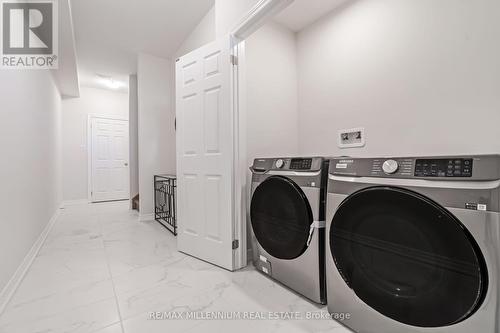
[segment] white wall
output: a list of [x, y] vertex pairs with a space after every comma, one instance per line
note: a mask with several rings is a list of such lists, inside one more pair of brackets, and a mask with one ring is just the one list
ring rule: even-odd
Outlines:
[[[256, 157], [296, 156], [298, 153], [298, 107], [296, 47], [295, 34], [282, 26], [272, 22], [265, 25], [255, 32], [245, 41], [246, 103], [246, 142], [247, 164], [251, 165]], [[251, 250], [251, 227], [247, 223], [247, 249]], [[244, 194], [249, 194], [251, 181], [251, 173], [247, 170], [247, 187]], [[249, 200], [245, 197], [248, 206]]]
[[[498, 17], [500, 2], [495, 0], [460, 1], [452, 0], [359, 0], [333, 13], [299, 33], [298, 40], [300, 154], [401, 155], [483, 153], [500, 152], [500, 42], [500, 21]], [[366, 126], [366, 147], [362, 149], [338, 150], [336, 138], [337, 129]]]
[[61, 100], [50, 72], [42, 70], [3, 70], [0, 76], [0, 138], [0, 154], [2, 160], [0, 170], [0, 291], [4, 288], [33, 245], [56, 212], [61, 201], [60, 160], [60, 122]]
[[215, 14], [216, 36], [221, 37], [226, 35], [232, 31], [241, 20], [259, 1], [257, 0], [215, 0]]
[[145, 54], [140, 54], [138, 58], [138, 108], [139, 176], [140, 210], [141, 216], [146, 216], [154, 212], [153, 193], [153, 175], [161, 173], [175, 173], [176, 164], [175, 153], [175, 140], [174, 121], [175, 117], [173, 95], [173, 82], [172, 61]]
[[139, 192], [139, 171], [138, 148], [138, 96], [137, 75], [130, 75], [129, 80], [129, 156], [130, 178], [130, 195], [133, 199]]
[[198, 24], [183, 42], [175, 53], [175, 58], [178, 58], [216, 39], [215, 26], [215, 6], [213, 6], [206, 14]]
[[128, 119], [129, 110], [128, 103], [128, 94], [108, 90], [85, 87], [81, 87], [80, 94], [80, 98], [64, 99], [62, 103], [62, 122], [63, 190], [63, 197], [65, 201], [84, 200], [88, 198], [88, 138], [87, 134], [88, 126], [88, 119], [89, 115], [124, 119]]
[[295, 34], [289, 30], [275, 23], [268, 23], [250, 36], [246, 43], [247, 125], [247, 151], [248, 161], [250, 165], [255, 157], [293, 156], [298, 154], [298, 128], [299, 124], [298, 115], [297, 72]]

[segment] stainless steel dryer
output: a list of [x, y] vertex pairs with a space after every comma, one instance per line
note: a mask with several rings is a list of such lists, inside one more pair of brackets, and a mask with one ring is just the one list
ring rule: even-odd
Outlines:
[[500, 258], [500, 156], [453, 156], [451, 157], [333, 159], [330, 164], [327, 203], [327, 248], [326, 268], [329, 312], [334, 313], [349, 313], [350, 319], [343, 321], [346, 326], [359, 333], [467, 333], [471, 332], [492, 333], [500, 332], [498, 279]]
[[250, 210], [250, 218], [252, 229], [253, 261], [256, 268], [262, 272], [315, 302], [325, 304], [324, 251], [325, 243], [324, 226], [325, 228], [324, 211], [328, 160], [320, 157], [311, 158], [277, 158], [255, 159], [252, 168], [252, 180]]

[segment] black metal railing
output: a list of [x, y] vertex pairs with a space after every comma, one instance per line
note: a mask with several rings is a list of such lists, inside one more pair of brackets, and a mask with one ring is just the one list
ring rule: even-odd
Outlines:
[[177, 184], [176, 180], [176, 176], [170, 175], [154, 175], [155, 201], [155, 220], [159, 222], [175, 235], [177, 235], [177, 226], [176, 203], [176, 188]]

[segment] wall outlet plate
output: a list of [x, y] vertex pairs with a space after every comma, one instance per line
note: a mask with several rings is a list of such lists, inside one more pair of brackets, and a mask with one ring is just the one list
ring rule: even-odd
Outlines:
[[360, 127], [360, 128], [347, 129], [339, 130], [338, 133], [338, 148], [348, 148], [361, 147], [365, 146], [365, 129]]

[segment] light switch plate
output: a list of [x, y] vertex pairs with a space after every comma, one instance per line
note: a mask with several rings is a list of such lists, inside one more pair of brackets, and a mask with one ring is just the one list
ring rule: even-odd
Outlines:
[[365, 129], [360, 127], [361, 128], [345, 129], [338, 131], [338, 144], [339, 148], [348, 148], [361, 147], [365, 146]]

